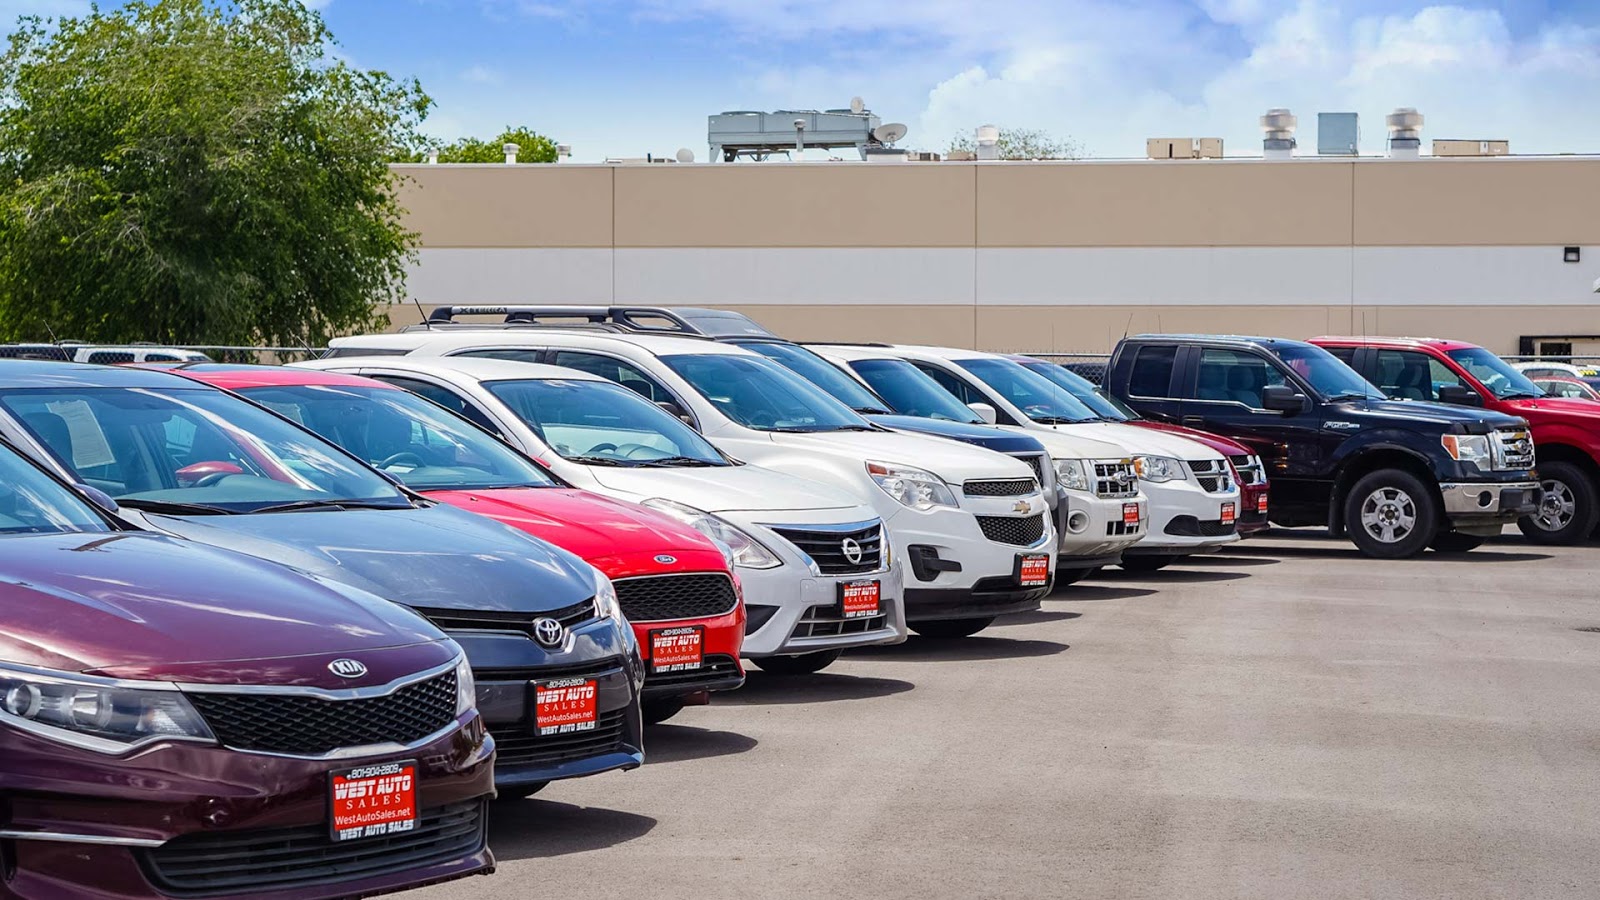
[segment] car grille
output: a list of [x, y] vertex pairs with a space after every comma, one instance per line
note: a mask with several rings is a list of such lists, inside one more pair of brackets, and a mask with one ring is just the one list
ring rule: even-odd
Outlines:
[[1170, 520], [1165, 528], [1165, 533], [1175, 536], [1196, 537], [1220, 537], [1235, 534], [1237, 529], [1236, 522], [1223, 523], [1219, 520], [1198, 520], [1195, 516], [1179, 515]]
[[136, 851], [149, 880], [164, 895], [187, 897], [265, 893], [332, 885], [390, 872], [419, 868], [477, 853], [486, 843], [484, 800], [474, 800], [423, 810], [416, 829], [383, 837], [334, 842], [326, 822], [290, 828], [197, 834], [180, 836], [156, 848]]
[[533, 622], [540, 618], [548, 617], [556, 619], [567, 629], [572, 629], [596, 618], [595, 602], [591, 598], [554, 611], [542, 612], [477, 611], [419, 607], [413, 607], [443, 631], [485, 631], [512, 632], [533, 638]]
[[387, 696], [341, 700], [330, 700], [294, 694], [266, 693], [244, 694], [192, 692], [185, 694], [222, 744], [238, 750], [316, 757], [339, 749], [392, 743], [409, 744], [449, 726], [455, 719], [457, 703], [456, 675], [453, 671], [400, 688]]
[[1230, 457], [1241, 484], [1248, 485], [1254, 485], [1265, 481], [1265, 473], [1261, 464], [1250, 455], [1236, 455]]
[[1107, 522], [1105, 532], [1107, 536], [1122, 536], [1135, 535], [1140, 533], [1141, 527], [1139, 523], [1128, 524], [1119, 519], [1114, 521]]
[[1098, 460], [1093, 463], [1095, 471], [1095, 491], [1098, 496], [1104, 498], [1123, 498], [1137, 496], [1137, 480], [1130, 462], [1123, 460]]
[[873, 632], [888, 627], [888, 614], [850, 619], [840, 619], [838, 605], [820, 605], [811, 607], [798, 621], [792, 637], [833, 637]]
[[[769, 526], [777, 534], [794, 545], [813, 560], [821, 573], [830, 575], [867, 573], [879, 570], [881, 566], [882, 546], [882, 523], [875, 521], [832, 528], [814, 527], [806, 528]], [[845, 555], [843, 542], [847, 539], [853, 540], [860, 546], [861, 554], [859, 562], [852, 563]]]
[[625, 708], [598, 714], [594, 730], [542, 736], [529, 733], [531, 723], [493, 727], [489, 729], [497, 748], [495, 765], [497, 769], [515, 766], [552, 766], [622, 751], [625, 728]]
[[1039, 483], [1033, 479], [1006, 479], [1004, 480], [992, 480], [966, 481], [963, 486], [964, 495], [971, 497], [999, 497], [1022, 496], [1039, 491]]
[[692, 684], [727, 677], [738, 677], [739, 669], [734, 657], [718, 654], [704, 657], [701, 667], [695, 670], [661, 673], [651, 673], [646, 676], [646, 683], [651, 687], [668, 686], [679, 683]]
[[637, 622], [701, 618], [726, 614], [737, 608], [738, 598], [731, 579], [724, 573], [655, 576], [620, 579], [614, 582], [622, 612], [628, 620]]
[[1041, 485], [1046, 484], [1045, 473], [1045, 457], [1036, 453], [1035, 454], [1019, 455], [1013, 457], [1029, 465], [1034, 472], [1035, 480]]
[[1494, 434], [1496, 452], [1493, 456], [1498, 462], [1500, 468], [1508, 470], [1520, 470], [1533, 468], [1535, 463], [1534, 443], [1528, 431], [1520, 427], [1510, 427], [1496, 430]]
[[1211, 493], [1225, 492], [1233, 488], [1227, 460], [1221, 458], [1213, 460], [1193, 460], [1185, 462], [1204, 491]]
[[1045, 515], [1027, 517], [1006, 517], [980, 516], [976, 517], [981, 530], [987, 539], [999, 543], [1017, 546], [1030, 546], [1042, 539], [1045, 531]]

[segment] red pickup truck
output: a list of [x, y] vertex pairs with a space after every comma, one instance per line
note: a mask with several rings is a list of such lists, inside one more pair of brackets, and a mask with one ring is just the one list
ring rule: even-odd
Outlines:
[[1548, 544], [1570, 544], [1588, 540], [1600, 519], [1600, 405], [1591, 401], [1550, 396], [1495, 354], [1471, 343], [1427, 338], [1322, 337], [1310, 340], [1340, 358], [1390, 397], [1478, 406], [1523, 418], [1530, 424], [1536, 452], [1538, 478], [1544, 491], [1537, 513], [1519, 519], [1520, 528], [1529, 539]]

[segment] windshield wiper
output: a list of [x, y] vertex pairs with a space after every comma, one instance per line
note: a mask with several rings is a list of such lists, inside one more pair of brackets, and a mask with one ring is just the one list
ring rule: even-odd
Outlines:
[[857, 406], [851, 408], [853, 412], [866, 415], [894, 415], [895, 413], [891, 410], [879, 407], [867, 406]]
[[1058, 416], [1037, 416], [1031, 417], [1033, 421], [1042, 424], [1052, 425], [1071, 424], [1076, 424], [1093, 421], [1093, 419], [1080, 419]]
[[237, 511], [209, 504], [151, 499], [129, 498], [116, 500], [119, 506], [149, 512], [161, 513], [207, 515], [235, 515]]
[[701, 458], [684, 456], [670, 456], [635, 463], [635, 467], [668, 467], [717, 466], [721, 463]]
[[1513, 393], [1499, 395], [1501, 399], [1539, 399], [1549, 395], [1544, 395], [1525, 392], [1515, 392]]
[[1345, 400], [1383, 399], [1373, 397], [1369, 393], [1358, 391], [1343, 391], [1334, 394], [1328, 397], [1328, 401], [1333, 402]]
[[264, 506], [251, 510], [252, 513], [264, 513], [327, 509], [331, 510], [342, 509], [400, 509], [411, 508], [409, 503], [397, 505], [387, 501], [370, 501], [346, 499], [308, 499]]
[[612, 458], [587, 455], [566, 456], [567, 460], [589, 465], [620, 467], [628, 467], [634, 464], [627, 461]]

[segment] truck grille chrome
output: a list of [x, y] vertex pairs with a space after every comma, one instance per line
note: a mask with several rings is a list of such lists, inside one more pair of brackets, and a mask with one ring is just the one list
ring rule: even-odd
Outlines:
[[1213, 460], [1193, 460], [1185, 462], [1204, 491], [1210, 493], [1225, 492], [1233, 488], [1227, 461], [1221, 458]]

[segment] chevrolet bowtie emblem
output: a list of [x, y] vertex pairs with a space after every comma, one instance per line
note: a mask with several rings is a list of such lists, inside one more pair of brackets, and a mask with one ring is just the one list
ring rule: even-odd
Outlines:
[[1031, 511], [1031, 503], [1025, 500], [1019, 500], [1013, 505], [1013, 511], [1019, 514], [1025, 514]]

